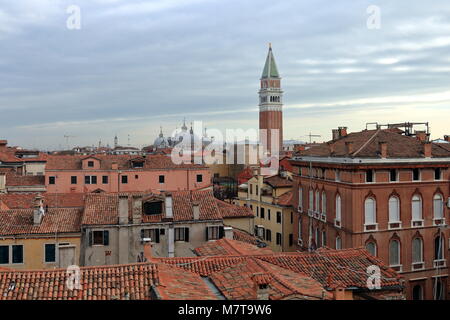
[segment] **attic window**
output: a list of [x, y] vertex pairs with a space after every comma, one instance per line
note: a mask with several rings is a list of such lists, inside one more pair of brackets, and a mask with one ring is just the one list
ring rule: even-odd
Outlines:
[[155, 201], [151, 202], [145, 202], [143, 206], [144, 214], [149, 215], [163, 214], [163, 202], [161, 201]]
[[90, 167], [94, 167], [94, 161], [88, 161], [88, 162], [87, 166]]
[[132, 162], [132, 167], [135, 168], [143, 168], [144, 166], [144, 162], [142, 161], [136, 161]]

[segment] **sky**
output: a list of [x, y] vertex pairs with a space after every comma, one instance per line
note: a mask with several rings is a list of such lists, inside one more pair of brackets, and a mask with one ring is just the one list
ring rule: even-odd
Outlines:
[[[253, 0], [22, 0], [12, 1], [0, 0], [0, 139], [8, 139], [10, 145], [46, 149], [113, 143], [114, 135], [118, 134], [119, 144], [142, 147], [153, 143], [161, 127], [166, 135], [182, 125], [184, 116], [187, 122], [202, 121], [205, 127], [220, 130], [258, 128], [258, 98], [259, 82], [270, 41], [282, 80], [284, 95], [284, 139], [308, 140], [307, 134], [321, 135], [312, 140], [323, 141], [331, 139], [331, 129], [347, 125], [349, 132], [365, 129], [368, 122], [389, 123], [411, 121], [430, 123], [432, 139], [449, 134], [450, 88], [450, 3], [446, 0], [423, 1], [419, 0], [357, 0], [285, 0], [281, 1]], [[80, 11], [79, 29], [70, 28], [77, 17], [71, 9], [74, 4]], [[375, 5], [380, 11], [371, 11]]]

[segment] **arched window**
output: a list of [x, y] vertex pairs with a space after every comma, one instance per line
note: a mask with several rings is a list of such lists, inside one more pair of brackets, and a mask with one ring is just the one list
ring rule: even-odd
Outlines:
[[309, 192], [309, 210], [313, 210], [314, 199], [312, 198], [314, 198], [314, 194], [312, 189], [310, 189]]
[[376, 223], [376, 203], [374, 198], [367, 198], [365, 201], [365, 224], [368, 225], [372, 225]]
[[412, 294], [412, 299], [415, 300], [423, 300], [423, 289], [421, 285], [416, 285], [413, 287]]
[[336, 239], [336, 249], [338, 250], [342, 249], [342, 241], [340, 236], [337, 236]]
[[389, 222], [399, 222], [400, 220], [400, 210], [399, 201], [398, 197], [395, 196], [391, 196], [389, 199]]
[[302, 222], [301, 215], [299, 216], [298, 225], [298, 239], [302, 239]]
[[303, 191], [302, 187], [299, 187], [299, 192], [298, 207], [301, 212], [303, 208]]
[[335, 211], [336, 217], [336, 221], [341, 221], [341, 198], [339, 194], [337, 194], [336, 197], [336, 209], [335, 207], [336, 213]]
[[322, 213], [325, 214], [326, 214], [326, 194], [324, 190], [322, 193]]
[[414, 195], [412, 198], [412, 220], [414, 221], [418, 221], [422, 220], [422, 200], [420, 196], [418, 195]]
[[320, 210], [320, 194], [318, 190], [317, 190], [315, 194], [315, 211], [319, 212]]
[[423, 241], [421, 238], [417, 237], [413, 239], [412, 246], [412, 262], [415, 263], [419, 263], [423, 262]]
[[433, 283], [433, 295], [435, 300], [441, 300], [445, 299], [444, 291], [444, 287], [443, 284], [441, 280], [434, 280]]
[[389, 264], [392, 266], [396, 266], [400, 265], [400, 243], [399, 241], [394, 239], [395, 240], [391, 240], [389, 246]]
[[441, 236], [437, 236], [435, 239], [434, 244], [434, 253], [435, 251], [434, 258], [436, 260], [442, 260], [444, 256], [444, 242], [442, 237]]
[[376, 252], [377, 246], [376, 248], [376, 243], [372, 241], [368, 242], [367, 242], [366, 246], [366, 250], [373, 256], [376, 256]]
[[315, 231], [315, 239], [317, 248], [319, 248], [321, 246], [320, 241], [320, 233], [318, 228], [316, 228]]
[[434, 219], [442, 219], [443, 217], [443, 199], [441, 195], [439, 194], [435, 194], [433, 200], [433, 205]]

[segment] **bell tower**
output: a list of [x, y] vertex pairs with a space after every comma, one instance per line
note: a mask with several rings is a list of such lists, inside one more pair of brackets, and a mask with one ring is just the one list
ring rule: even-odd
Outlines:
[[[282, 135], [283, 128], [282, 119], [282, 98], [283, 92], [281, 89], [281, 78], [279, 75], [273, 54], [271, 44], [269, 44], [269, 49], [262, 75], [260, 81], [261, 86], [259, 93], [259, 129], [265, 129], [267, 133], [267, 151], [271, 154], [269, 155], [277, 156], [282, 149], [283, 133]], [[278, 130], [278, 142], [279, 140], [278, 150], [272, 150], [273, 148], [271, 141], [273, 135], [275, 137], [276, 130]]]

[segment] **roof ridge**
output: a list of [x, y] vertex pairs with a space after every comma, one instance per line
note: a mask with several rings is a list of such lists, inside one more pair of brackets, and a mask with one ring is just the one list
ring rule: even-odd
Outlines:
[[366, 147], [378, 134], [381, 130], [382, 129], [378, 129], [371, 137], [371, 138], [362, 145], [357, 151], [352, 154], [354, 156], [356, 155]]

